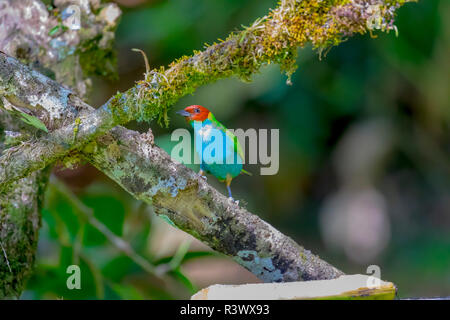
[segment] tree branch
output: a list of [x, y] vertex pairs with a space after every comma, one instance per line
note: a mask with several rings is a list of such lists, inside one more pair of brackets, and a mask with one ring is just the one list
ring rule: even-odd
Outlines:
[[[36, 171], [29, 176], [12, 183], [6, 192], [0, 193], [0, 299], [7, 298], [15, 298], [19, 297], [24, 285], [25, 281], [31, 273], [35, 257], [35, 252], [37, 244], [38, 232], [41, 225], [40, 211], [42, 204], [42, 199], [49, 174], [49, 170]], [[19, 137], [25, 132], [23, 127], [7, 114], [4, 110], [0, 109], [0, 135], [4, 135], [2, 131], [6, 127], [10, 130], [15, 130], [6, 132], [12, 137]], [[4, 137], [3, 141], [7, 143], [14, 143], [14, 139]], [[7, 147], [7, 145], [0, 145], [0, 151]]]
[[194, 172], [181, 164], [174, 162], [167, 153], [154, 144], [151, 132], [141, 134], [121, 127], [117, 127], [88, 146], [83, 152], [87, 160], [137, 198], [153, 205], [156, 213], [167, 217], [179, 228], [191, 234], [215, 250], [231, 257], [238, 263], [266, 282], [273, 282], [303, 280], [332, 279], [343, 273], [302, 247], [267, 223], [238, 205], [216, 190]]
[[[155, 118], [168, 122], [167, 115], [168, 108], [181, 97], [194, 91], [197, 87], [226, 77], [237, 76], [244, 80], [249, 80], [251, 75], [259, 70], [261, 66], [270, 63], [279, 63], [289, 76], [295, 69], [296, 48], [310, 43], [320, 51], [327, 49], [355, 33], [371, 32], [378, 29], [384, 31], [396, 30], [393, 21], [395, 10], [409, 0], [313, 0], [309, 1], [281, 0], [278, 7], [249, 27], [238, 33], [233, 33], [224, 41], [213, 45], [189, 57], [183, 57], [170, 65], [168, 69], [162, 68], [153, 70], [146, 74], [145, 78], [126, 92], [117, 94], [101, 107], [87, 115], [79, 115], [76, 120], [62, 126], [52, 123], [53, 118], [45, 119], [36, 114], [48, 127], [54, 129], [44, 138], [40, 139], [32, 148], [20, 147], [10, 157], [8, 162], [5, 156], [0, 157], [0, 190], [9, 183], [25, 176], [34, 171], [42, 168], [108, 131], [118, 124], [124, 124], [133, 119], [150, 121]], [[6, 56], [0, 63], [0, 74], [1, 80], [0, 95], [12, 94], [13, 89], [23, 78], [4, 71]], [[42, 101], [41, 107], [51, 113], [53, 101]], [[22, 101], [22, 105], [35, 112], [35, 104]], [[67, 100], [72, 95], [67, 94], [63, 103], [67, 105]]]
[[[256, 216], [243, 209], [213, 188], [193, 171], [178, 163], [174, 162], [166, 152], [156, 146], [151, 132], [142, 134], [119, 126], [85, 146], [74, 157], [79, 160], [80, 155], [114, 180], [136, 198], [153, 205], [157, 214], [166, 216], [179, 228], [189, 233], [214, 249], [230, 257], [266, 282], [324, 279], [332, 279], [343, 273], [322, 260], [290, 239]], [[73, 105], [68, 106], [64, 97], [59, 94], [63, 88], [54, 82], [48, 82], [52, 89], [48, 91], [47, 99], [54, 102], [52, 115], [64, 114], [66, 122], [81, 114], [91, 114], [94, 109], [79, 100], [75, 100], [77, 113], [71, 112]], [[35, 72], [22, 81], [20, 85], [29, 90], [15, 90], [15, 98], [28, 102], [34, 94], [32, 88], [39, 88], [42, 83], [42, 76]], [[14, 59], [7, 57], [6, 62], [16, 66], [16, 74], [30, 71]], [[32, 143], [35, 147], [42, 142]]]

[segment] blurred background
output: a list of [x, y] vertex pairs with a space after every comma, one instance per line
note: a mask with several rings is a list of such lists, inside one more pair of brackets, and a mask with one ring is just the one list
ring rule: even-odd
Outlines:
[[[450, 296], [450, 1], [425, 0], [399, 8], [396, 23], [400, 35], [379, 33], [374, 40], [369, 35], [352, 37], [321, 58], [309, 47], [299, 50], [298, 68], [289, 87], [278, 66], [269, 66], [253, 77], [253, 83], [243, 83], [236, 79], [226, 79], [201, 88], [193, 95], [181, 99], [172, 109], [169, 128], [162, 128], [155, 123], [130, 123], [128, 127], [142, 132], [152, 127], [158, 145], [169, 152], [175, 143], [170, 141], [170, 133], [177, 128], [188, 128], [176, 111], [188, 105], [199, 104], [208, 107], [227, 128], [280, 128], [280, 169], [276, 176], [239, 176], [233, 183], [233, 195], [251, 211], [346, 273], [365, 273], [369, 264], [381, 267], [381, 278], [396, 283], [399, 297]], [[228, 258], [221, 256], [153, 214], [152, 208], [134, 199], [96, 169], [88, 165], [81, 165], [72, 170], [57, 168], [47, 191], [35, 273], [22, 297], [33, 299], [168, 299], [187, 298], [197, 290], [212, 284], [259, 282], [254, 276]], [[95, 78], [89, 103], [98, 107], [118, 90], [124, 91], [142, 78], [145, 68], [142, 57], [130, 49], [139, 47], [146, 52], [152, 67], [166, 65], [176, 58], [191, 53], [266, 14], [276, 1], [264, 0], [149, 0], [119, 0], [123, 15], [117, 33], [117, 41], [119, 81]], [[82, 271], [81, 290], [67, 290], [66, 267], [78, 263]], [[225, 187], [210, 176], [208, 181], [224, 194]], [[121, 250], [120, 240], [128, 242], [133, 250]], [[247, 170], [259, 174], [259, 166], [251, 165]], [[85, 219], [92, 212], [95, 219]], [[154, 275], [163, 272], [163, 278]]]

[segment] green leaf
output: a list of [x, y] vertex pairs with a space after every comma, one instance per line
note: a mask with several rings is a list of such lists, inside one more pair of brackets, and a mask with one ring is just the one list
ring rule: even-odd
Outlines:
[[187, 276], [182, 273], [180, 269], [175, 269], [177, 270], [172, 270], [171, 273], [176, 279], [188, 289], [191, 295], [197, 292], [198, 290], [198, 289], [187, 277]]
[[51, 36], [55, 35], [58, 31], [60, 27], [58, 24], [57, 26], [53, 27], [48, 33], [49, 36]]
[[109, 261], [104, 265], [102, 269], [102, 273], [104, 277], [115, 282], [121, 281], [126, 276], [131, 273], [133, 266], [133, 261], [127, 256], [122, 255], [114, 258]]
[[[87, 206], [93, 209], [95, 217], [103, 223], [111, 231], [116, 235], [120, 237], [122, 236], [124, 220], [125, 218], [125, 208], [121, 200], [109, 194], [88, 194], [81, 197], [81, 199], [85, 204]], [[86, 229], [86, 235], [84, 241], [84, 246], [96, 246], [104, 244], [107, 240], [101, 233], [89, 224]]]
[[170, 225], [177, 228], [177, 227], [173, 222], [167, 215], [161, 214], [157, 216], [166, 222]]
[[185, 256], [189, 249], [191, 242], [192, 241], [185, 241], [179, 246], [175, 254], [169, 264], [172, 270], [173, 269], [178, 269], [181, 264]]
[[48, 129], [46, 127], [44, 123], [43, 123], [37, 118], [31, 115], [30, 115], [18, 110], [19, 109], [14, 109], [20, 112], [21, 120], [26, 123], [35, 127], [48, 133]]
[[119, 283], [111, 283], [110, 286], [113, 291], [120, 297], [123, 299], [128, 300], [143, 300], [144, 298], [142, 294], [135, 288], [131, 286], [118, 284]]

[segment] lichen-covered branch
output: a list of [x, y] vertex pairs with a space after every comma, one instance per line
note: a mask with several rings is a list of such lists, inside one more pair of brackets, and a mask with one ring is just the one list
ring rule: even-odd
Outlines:
[[[5, 161], [5, 156], [0, 157], [0, 189], [7, 184], [47, 165], [105, 133], [118, 124], [123, 124], [133, 119], [149, 121], [156, 118], [167, 123], [167, 109], [181, 97], [194, 91], [197, 87], [224, 77], [237, 76], [244, 80], [249, 80], [251, 75], [259, 70], [262, 65], [270, 63], [279, 63], [289, 76], [295, 69], [296, 49], [310, 43], [316, 48], [321, 51], [339, 43], [347, 37], [355, 33], [396, 30], [393, 21], [395, 10], [408, 0], [314, 0], [308, 1], [282, 0], [277, 7], [266, 16], [256, 21], [249, 27], [238, 33], [233, 33], [224, 41], [214, 44], [190, 57], [183, 57], [173, 63], [167, 68], [154, 69], [146, 73], [145, 78], [126, 92], [117, 94], [101, 107], [88, 115], [82, 115], [61, 127], [53, 125], [51, 119], [41, 119], [49, 128], [53, 128], [48, 135], [37, 143], [37, 148], [22, 146], [10, 156], [12, 161]], [[11, 93], [14, 89], [16, 79], [3, 73], [0, 66], [1, 85], [0, 92]], [[41, 108], [49, 111], [52, 107], [52, 102], [45, 101]]]
[[153, 136], [151, 132], [141, 134], [118, 126], [110, 132], [87, 145], [82, 152], [85, 158], [135, 197], [153, 205], [156, 213], [169, 219], [179, 228], [191, 234], [212, 248], [231, 257], [238, 263], [266, 282], [330, 279], [337, 277], [343, 273], [297, 244], [291, 239], [214, 189], [204, 179], [183, 165], [173, 161], [168, 154], [153, 143]]
[[[40, 223], [40, 212], [42, 199], [49, 173], [49, 170], [41, 170], [33, 173], [29, 176], [13, 183], [11, 185], [6, 192], [0, 194], [0, 299], [7, 298], [15, 298], [19, 297], [24, 285], [25, 281], [31, 273], [34, 261]], [[0, 135], [2, 136], [0, 150], [2, 150], [12, 144], [19, 143], [21, 136], [25, 134], [23, 128], [9, 116], [4, 111], [0, 110]], [[7, 127], [8, 131], [3, 130]]]
[[[174, 162], [171, 157], [153, 143], [153, 136], [151, 132], [143, 134], [118, 126], [109, 132], [84, 146], [70, 159], [83, 157], [109, 176], [135, 197], [153, 205], [157, 214], [166, 216], [179, 228], [193, 235], [214, 249], [227, 255], [265, 281], [290, 281], [335, 278], [343, 273], [303, 248], [268, 224], [216, 191], [194, 172], [182, 165]], [[52, 122], [56, 123], [58, 114], [65, 114], [65, 120], [70, 121], [82, 114], [90, 114], [94, 108], [77, 100], [78, 114], [65, 109], [65, 104], [55, 102], [62, 98], [59, 94], [63, 88], [50, 81], [47, 98], [55, 101], [53, 112], [48, 115], [56, 117]], [[34, 93], [33, 88], [40, 88], [42, 78], [35, 71], [22, 85], [26, 90], [16, 90], [16, 98], [27, 102]], [[28, 71], [13, 59], [9, 58], [17, 72]]]
[[42, 171], [33, 172], [30, 176], [13, 183], [11, 190], [6, 193], [0, 195], [0, 299], [7, 298], [15, 298], [19, 297], [23, 289], [25, 282], [30, 275], [33, 269], [39, 229], [41, 225], [40, 222], [40, 212], [43, 195], [49, 171]]
[[369, 286], [372, 282], [373, 277], [365, 275], [356, 274], [342, 276], [336, 279], [328, 280], [300, 282], [259, 284], [227, 285], [213, 285], [203, 289], [198, 292], [191, 297], [192, 300], [247, 300], [251, 299], [258, 300], [391, 300], [395, 299], [397, 290], [393, 283], [380, 280], [379, 285], [373, 286]]
[[[117, 5], [96, 0], [85, 1], [75, 0], [57, 0], [49, 1], [27, 0], [0, 0], [0, 50], [17, 58], [22, 62], [28, 62], [37, 70], [55, 80], [71, 88], [73, 92], [82, 97], [86, 95], [91, 86], [91, 82], [87, 75], [98, 74], [105, 76], [115, 77], [115, 52], [112, 48], [114, 37], [114, 33], [121, 12]], [[80, 21], [75, 21], [76, 18], [73, 5], [76, 5], [80, 15]], [[81, 29], [71, 28], [73, 23], [79, 22]]]

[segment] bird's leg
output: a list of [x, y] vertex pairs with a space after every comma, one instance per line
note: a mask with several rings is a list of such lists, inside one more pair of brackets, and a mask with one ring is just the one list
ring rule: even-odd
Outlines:
[[200, 169], [198, 173], [198, 175], [204, 179], [205, 180], [207, 180], [206, 174], [204, 170]]
[[227, 174], [226, 181], [225, 180], [226, 184], [226, 185], [229, 195], [229, 199], [230, 199], [234, 202], [239, 203], [239, 201], [234, 200], [234, 197], [233, 199], [230, 186], [231, 184], [232, 178], [231, 176]]
[[232, 196], [230, 185], [227, 185], [227, 189], [229, 194], [229, 198], [233, 200], [234, 200]]

